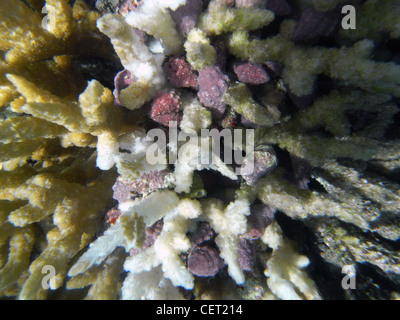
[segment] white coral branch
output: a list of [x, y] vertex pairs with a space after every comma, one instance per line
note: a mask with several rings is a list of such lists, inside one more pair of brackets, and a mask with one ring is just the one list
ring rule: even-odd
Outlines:
[[[148, 248], [134, 256], [128, 258], [125, 263], [124, 268], [127, 271], [134, 274], [141, 274], [144, 272], [148, 272], [152, 269], [160, 265], [164, 273], [164, 277], [170, 279], [174, 286], [181, 286], [187, 289], [193, 289], [194, 283], [194, 278], [181, 259], [180, 254], [187, 251], [190, 247], [190, 242], [186, 235], [190, 224], [190, 219], [194, 219], [201, 215], [201, 206], [199, 201], [186, 199], [180, 202], [175, 209], [169, 212], [164, 218], [163, 231], [157, 239], [152, 247]], [[124, 289], [135, 293], [137, 284], [130, 281], [132, 285], [124, 284]]]
[[221, 201], [215, 199], [213, 200], [205, 200], [203, 203], [203, 210], [207, 217], [212, 227], [218, 234], [216, 241], [221, 253], [220, 255], [228, 265], [228, 274], [239, 284], [244, 283], [245, 279], [244, 275], [239, 263], [238, 247], [239, 245], [239, 235], [240, 235], [246, 232], [247, 224], [246, 216], [250, 214], [250, 203], [246, 200], [237, 200], [231, 203], [224, 209]]
[[268, 277], [267, 282], [269, 288], [275, 296], [281, 299], [288, 300], [315, 299], [321, 299], [315, 284], [304, 269], [308, 266], [309, 262], [307, 257], [296, 252], [292, 243], [284, 237], [280, 228], [275, 220], [271, 225], [269, 225], [261, 239], [262, 241], [273, 249], [272, 257], [268, 260], [266, 269], [263, 273]]

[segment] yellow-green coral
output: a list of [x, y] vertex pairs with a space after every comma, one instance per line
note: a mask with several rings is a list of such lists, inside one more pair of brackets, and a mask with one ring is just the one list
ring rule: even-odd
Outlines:
[[[85, 86], [83, 79], [78, 73], [72, 70], [71, 55], [89, 55], [108, 54], [109, 44], [104, 41], [104, 37], [97, 29], [95, 24], [98, 14], [89, 11], [83, 1], [77, 1], [72, 9], [67, 0], [55, 1], [34, 1], [35, 11], [19, 0], [5, 0], [0, 3], [0, 50], [5, 53], [0, 59], [0, 107], [4, 106], [19, 96], [10, 83], [4, 76], [8, 72], [22, 76], [29, 81], [37, 81], [38, 86], [60, 96], [72, 95], [76, 96]], [[41, 13], [41, 8], [46, 8], [50, 20], [48, 24], [49, 30], [44, 28], [42, 22], [45, 18]], [[90, 47], [86, 43], [91, 43]]]
[[273, 125], [274, 121], [272, 115], [264, 108], [255, 101], [252, 97], [251, 93], [247, 87], [243, 84], [238, 84], [237, 86], [233, 86], [228, 89], [224, 97], [224, 101], [229, 105], [237, 112], [243, 116], [249, 121], [259, 125], [268, 127]]
[[188, 61], [194, 69], [199, 70], [203, 69], [207, 66], [211, 66], [215, 63], [216, 55], [216, 51], [212, 45], [211, 47], [210, 41], [205, 32], [197, 28], [193, 28], [189, 33], [186, 41], [184, 45], [187, 55]]
[[388, 34], [390, 38], [398, 39], [400, 36], [400, 25], [398, 19], [400, 13], [400, 9], [396, 0], [386, 0], [382, 1], [374, 0], [368, 0], [360, 6], [356, 6], [356, 18], [357, 24], [356, 29], [343, 30], [340, 32], [341, 36], [355, 40], [359, 40], [365, 38], [380, 40], [382, 40], [383, 34]]
[[231, 34], [228, 41], [229, 51], [241, 59], [248, 59], [254, 62], [263, 62], [271, 60], [281, 61], [285, 66], [282, 76], [283, 80], [294, 94], [300, 96], [312, 93], [313, 85], [317, 75], [324, 74], [338, 80], [341, 80], [368, 91], [386, 93], [390, 93], [396, 96], [400, 96], [400, 87], [399, 83], [400, 67], [393, 62], [378, 62], [368, 59], [373, 48], [373, 42], [369, 40], [363, 40], [356, 43], [351, 48], [343, 47], [339, 48], [309, 47], [300, 45], [296, 45], [284, 36], [279, 35], [262, 40], [256, 39], [250, 39], [248, 33], [241, 31], [236, 31]]
[[[47, 30], [42, 27], [42, 14], [18, 0], [6, 0], [0, 4], [1, 28], [0, 47], [5, 53], [0, 62], [1, 100], [1, 110], [7, 109], [7, 117], [0, 122], [1, 133], [0, 209], [1, 248], [0, 291], [2, 296], [17, 295], [21, 299], [32, 299], [45, 298], [47, 293], [42, 284], [42, 267], [50, 265], [56, 269], [55, 282], [49, 282], [52, 290], [62, 286], [72, 258], [89, 243], [98, 230], [104, 214], [112, 200], [112, 185], [116, 178], [114, 170], [102, 173], [96, 166], [96, 145], [98, 136], [106, 136], [114, 140], [127, 131], [127, 117], [115, 106], [112, 92], [96, 81], [91, 81], [83, 94], [77, 95], [84, 88], [85, 82], [72, 68], [72, 55], [93, 54], [107, 56], [109, 44], [95, 26], [98, 15], [88, 10], [82, 1], [77, 1], [72, 9], [67, 1], [47, 1], [46, 5], [50, 18]], [[43, 2], [31, 2], [33, 8], [41, 9]], [[87, 41], [91, 41], [91, 46], [81, 45]]]
[[274, 14], [269, 10], [253, 8], [229, 8], [225, 1], [215, 0], [217, 1], [211, 1], [209, 5], [206, 13], [201, 16], [199, 23], [199, 27], [207, 33], [219, 35], [223, 33], [232, 32], [236, 30], [255, 30], [267, 25], [274, 20]]
[[125, 254], [121, 248], [116, 250], [107, 259], [104, 264], [92, 268], [85, 273], [76, 276], [68, 280], [66, 287], [68, 290], [82, 288], [91, 285], [89, 290], [85, 299], [90, 300], [114, 300], [119, 298], [122, 284], [119, 276], [121, 272]]

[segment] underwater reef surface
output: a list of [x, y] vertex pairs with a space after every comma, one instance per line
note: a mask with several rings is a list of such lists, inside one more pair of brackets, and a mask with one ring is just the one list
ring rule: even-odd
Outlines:
[[[0, 11], [0, 299], [266, 299], [399, 299], [400, 293], [400, 5], [397, 0], [167, 0], [77, 1], [57, 0], [1, 0]], [[207, 129], [241, 137], [232, 144], [226, 137], [217, 144], [202, 134]], [[351, 6], [355, 11], [355, 21], [347, 10]], [[234, 161], [227, 161], [229, 153], [235, 154]], [[346, 28], [354, 22], [356, 28]]]

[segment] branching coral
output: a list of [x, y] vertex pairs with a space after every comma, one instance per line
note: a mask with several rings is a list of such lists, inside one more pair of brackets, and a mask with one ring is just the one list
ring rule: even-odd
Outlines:
[[313, 85], [317, 75], [324, 74], [335, 79], [343, 81], [357, 87], [374, 92], [390, 93], [397, 97], [400, 95], [398, 82], [400, 71], [400, 67], [393, 62], [378, 62], [368, 59], [373, 48], [373, 42], [367, 39], [357, 42], [351, 48], [344, 47], [340, 48], [308, 47], [296, 45], [285, 37], [291, 37], [293, 21], [287, 21], [281, 25], [281, 34], [264, 40], [254, 39], [249, 40], [248, 33], [241, 31], [236, 31], [230, 35], [228, 44], [232, 53], [242, 59], [248, 59], [254, 62], [264, 62], [270, 60], [276, 60], [282, 62], [285, 66], [282, 76], [283, 80], [294, 94], [301, 96], [312, 93]]
[[[46, 5], [50, 16], [49, 30], [43, 29], [41, 14], [19, 1], [3, 1], [1, 5], [1, 47], [4, 54], [1, 62], [2, 108], [6, 118], [1, 121], [1, 215], [1, 296], [16, 295], [21, 299], [32, 299], [45, 298], [47, 293], [42, 284], [42, 268], [49, 265], [54, 267], [56, 274], [50, 286], [53, 290], [62, 286], [70, 261], [81, 249], [87, 245], [98, 230], [104, 214], [111, 203], [112, 185], [116, 177], [114, 171], [102, 172], [95, 166], [107, 166], [109, 152], [106, 141], [114, 141], [127, 130], [123, 113], [114, 104], [112, 92], [94, 79], [79, 97], [77, 95], [84, 85], [83, 79], [72, 67], [73, 55], [97, 53], [112, 56], [106, 50], [109, 46], [106, 40], [96, 29], [95, 23], [98, 15], [88, 10], [83, 2], [77, 1], [72, 9], [66, 1], [47, 1]], [[94, 43], [90, 48], [81, 44], [90, 39]], [[97, 140], [106, 142], [97, 144]], [[98, 153], [93, 149], [97, 146]]]
[[211, 200], [204, 203], [204, 208], [205, 214], [211, 225], [218, 234], [216, 241], [221, 251], [221, 256], [228, 265], [228, 271], [231, 276], [238, 284], [242, 284], [245, 280], [244, 274], [240, 267], [237, 247], [239, 243], [239, 235], [244, 234], [246, 230], [246, 216], [250, 214], [250, 207], [246, 200], [238, 200], [232, 203], [224, 210], [222, 201], [213, 201]]
[[273, 249], [272, 257], [268, 260], [266, 270], [264, 271], [268, 278], [267, 282], [269, 288], [275, 296], [281, 299], [292, 300], [308, 299], [316, 300], [321, 298], [314, 283], [302, 269], [308, 266], [309, 262], [307, 257], [298, 254], [290, 241], [283, 236], [280, 228], [274, 221], [266, 230], [262, 238], [263, 241]]
[[[67, 1], [47, 1], [45, 5], [43, 1], [32, 1], [33, 10], [21, 1], [15, 0], [2, 1], [0, 8], [1, 22], [0, 26], [1, 34], [0, 46], [3, 53], [0, 64], [1, 92], [1, 107], [5, 106], [14, 99], [15, 109], [23, 103], [23, 99], [15, 99], [20, 97], [10, 82], [3, 77], [7, 72], [22, 76], [28, 81], [35, 82], [40, 87], [62, 97], [79, 94], [85, 85], [81, 76], [72, 70], [72, 55], [93, 55], [102, 54], [106, 56], [109, 48], [108, 44], [104, 42], [104, 36], [97, 30], [95, 25], [98, 14], [88, 11], [84, 2], [77, 1], [72, 10]], [[47, 17], [43, 17], [41, 13], [42, 8], [46, 9]], [[92, 43], [88, 47], [86, 43]]]
[[341, 32], [341, 36], [347, 37], [353, 40], [357, 40], [365, 38], [375, 39], [379, 40], [383, 38], [383, 34], [388, 34], [390, 38], [398, 39], [400, 36], [400, 27], [396, 18], [399, 13], [399, 8], [394, 1], [385, 1], [379, 4], [379, 6], [375, 0], [370, 0], [356, 7], [358, 19], [357, 24], [357, 28], [351, 30], [347, 33], [345, 32]]
[[[398, 39], [398, 19], [392, 18], [400, 7], [393, 1], [351, 1], [364, 15], [357, 30], [338, 30], [338, 13], [344, 1], [302, 0], [292, 9], [286, 1], [235, 1], [213, 0], [203, 6], [197, 0], [145, 1], [137, 6], [126, 7], [122, 17], [117, 13], [102, 16], [88, 11], [80, 0], [71, 9], [66, 1], [47, 1], [46, 7], [57, 11], [56, 24], [42, 28], [38, 1], [28, 1], [32, 8], [16, 0], [8, 0], [0, 5], [1, 29], [0, 47], [5, 53], [0, 63], [2, 118], [0, 128], [0, 295], [42, 299], [48, 293], [42, 285], [42, 267], [53, 266], [56, 272], [49, 289], [75, 289], [90, 286], [86, 299], [181, 299], [188, 298], [301, 299], [354, 298], [357, 293], [344, 291], [337, 282], [335, 294], [330, 295], [324, 276], [336, 281], [344, 265], [369, 266], [390, 284], [399, 284], [399, 188], [400, 152], [399, 137], [395, 130], [399, 120], [400, 72], [393, 49], [381, 40], [387, 32], [392, 39]], [[75, 56], [98, 54], [111, 57], [106, 35], [125, 69], [116, 75], [114, 95], [98, 81], [92, 79], [86, 84], [72, 65]], [[254, 129], [254, 145], [245, 140], [216, 151], [210, 137], [202, 136], [202, 130], [211, 128], [231, 133], [235, 130]], [[242, 154], [243, 161], [224, 162], [229, 152]], [[318, 274], [320, 266], [327, 267], [334, 275]], [[90, 49], [81, 46], [89, 37], [94, 44]], [[387, 55], [383, 62], [378, 59], [377, 48]], [[29, 30], [21, 23], [23, 16], [33, 27]], [[226, 138], [218, 141], [222, 148], [230, 145]], [[399, 289], [388, 292], [384, 293], [393, 298]], [[6, 14], [6, 5], [13, 9], [13, 15]], [[153, 161], [147, 156], [156, 149]], [[310, 34], [312, 26], [322, 29]]]
[[108, 14], [98, 20], [98, 26], [100, 30], [109, 36], [112, 40], [113, 45], [120, 58], [123, 65], [135, 78], [133, 84], [121, 91], [119, 99], [124, 106], [130, 109], [135, 109], [141, 106], [153, 95], [160, 89], [164, 82], [164, 77], [161, 68], [162, 56], [160, 62], [142, 42], [139, 36], [122, 18], [117, 15]]
[[129, 24], [133, 27], [140, 29], [153, 36], [161, 42], [165, 54], [169, 55], [173, 54], [177, 54], [182, 50], [180, 37], [175, 27], [175, 24], [167, 9], [170, 9], [174, 11], [181, 5], [185, 4], [186, 0], [174, 0], [158, 2], [158, 1], [149, 0], [144, 2], [142, 6], [136, 11], [131, 12], [126, 19], [128, 24]]
[[273, 21], [274, 15], [271, 11], [263, 9], [253, 8], [229, 8], [225, 1], [211, 1], [208, 7], [208, 11], [206, 15], [202, 15], [199, 22], [199, 27], [209, 34], [216, 34], [218, 35], [223, 33], [232, 32], [236, 30], [255, 30], [267, 25]]

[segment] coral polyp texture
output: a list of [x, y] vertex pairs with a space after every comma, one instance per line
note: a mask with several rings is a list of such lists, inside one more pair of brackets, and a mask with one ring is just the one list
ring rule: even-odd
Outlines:
[[[38, 0], [2, 0], [0, 4], [0, 275], [0, 297], [22, 299], [242, 299], [259, 300], [282, 299], [392, 299], [400, 297], [400, 65], [400, 6], [397, 1], [241, 0], [96, 1]], [[344, 29], [341, 23], [344, 5], [351, 5], [356, 11], [356, 29]], [[203, 132], [219, 133], [217, 143]], [[355, 279], [343, 271], [351, 269]]]

